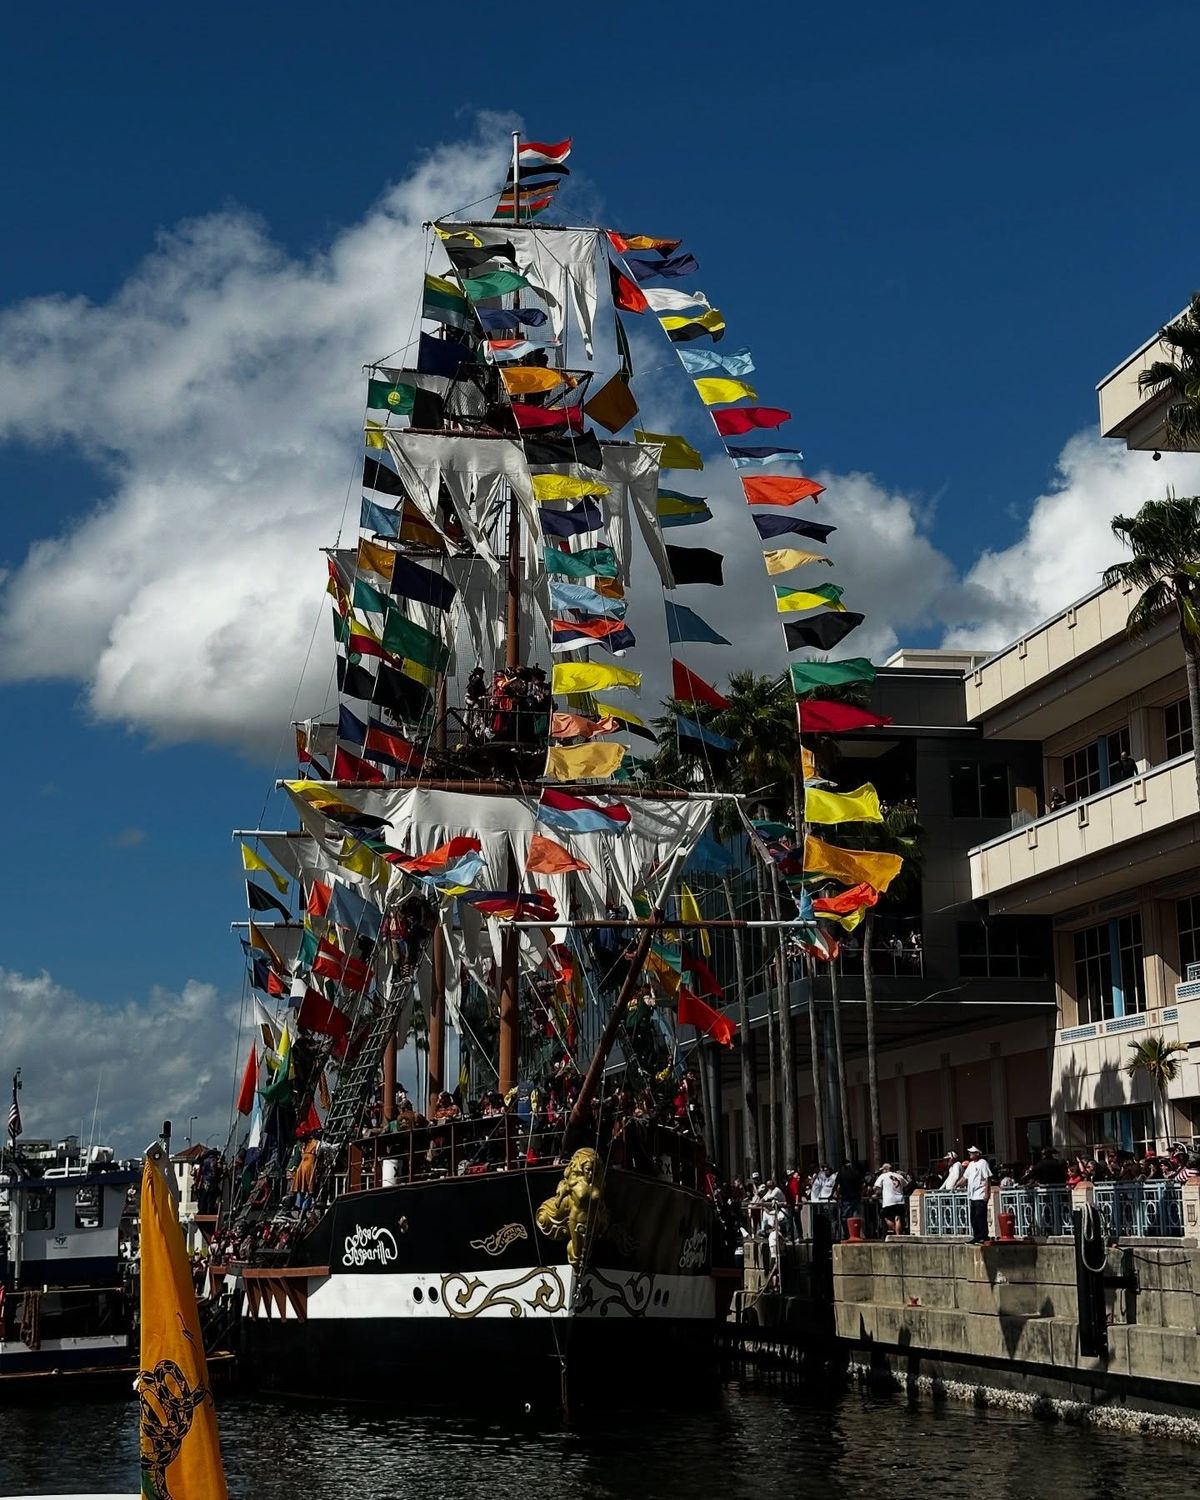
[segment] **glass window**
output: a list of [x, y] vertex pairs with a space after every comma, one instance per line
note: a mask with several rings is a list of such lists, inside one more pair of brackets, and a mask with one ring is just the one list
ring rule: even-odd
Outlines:
[[1007, 764], [973, 761], [957, 761], [949, 765], [951, 816], [958, 818], [1008, 819], [1011, 811]]
[[1063, 757], [1063, 792], [1068, 802], [1074, 802], [1101, 790], [1099, 743], [1092, 743]]
[[882, 1134], [881, 1141], [882, 1160], [889, 1162], [894, 1166], [903, 1165], [900, 1160], [899, 1138], [897, 1134]]
[[25, 1209], [24, 1220], [25, 1228], [31, 1230], [52, 1230], [55, 1226], [55, 1193], [53, 1189], [30, 1190], [25, 1196]]
[[1167, 760], [1193, 751], [1193, 740], [1189, 702], [1185, 697], [1165, 707], [1163, 711], [1164, 725], [1165, 753]]
[[985, 1156], [993, 1156], [995, 1152], [995, 1134], [992, 1122], [977, 1123], [963, 1126], [963, 1142], [966, 1147], [976, 1146]]
[[917, 1152], [915, 1166], [922, 1170], [940, 1164], [945, 1153], [944, 1134], [942, 1129], [926, 1129], [917, 1132]]
[[1049, 977], [1050, 972], [1050, 949], [1048, 928], [1045, 920], [1017, 918], [993, 918], [986, 921], [957, 923], [959, 971], [962, 978], [1032, 979]]
[[75, 1229], [100, 1228], [103, 1223], [103, 1188], [98, 1185], [88, 1185], [78, 1189], [75, 1196]]
[[1073, 936], [1075, 995], [1078, 1007], [1078, 1023], [1087, 1024], [1144, 1011], [1146, 1007], [1143, 951], [1140, 914], [1132, 913], [1109, 922], [1075, 932]]
[[1127, 725], [1106, 736], [1101, 742], [1105, 750], [1107, 769], [1107, 785], [1113, 785], [1136, 774], [1136, 765], [1131, 758], [1129, 731]]
[[1200, 963], [1200, 895], [1194, 895], [1185, 898], [1176, 903], [1176, 912], [1179, 942], [1180, 973], [1186, 979], [1189, 965]]

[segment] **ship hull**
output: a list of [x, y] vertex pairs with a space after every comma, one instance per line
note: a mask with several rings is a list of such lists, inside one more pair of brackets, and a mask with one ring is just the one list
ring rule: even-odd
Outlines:
[[340, 1198], [286, 1269], [243, 1268], [242, 1377], [255, 1389], [288, 1396], [539, 1412], [666, 1402], [716, 1381], [717, 1298], [710, 1258], [714, 1241], [712, 1205], [704, 1196], [659, 1177], [610, 1171], [603, 1188], [603, 1217], [591, 1244], [572, 1262], [570, 1235], [539, 1227], [538, 1209], [561, 1189], [562, 1166], [374, 1190]]

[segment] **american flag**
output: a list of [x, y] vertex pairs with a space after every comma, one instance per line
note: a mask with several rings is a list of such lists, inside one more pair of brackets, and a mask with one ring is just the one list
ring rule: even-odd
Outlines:
[[8, 1132], [11, 1139], [14, 1143], [22, 1133], [22, 1124], [17, 1095], [17, 1091], [20, 1085], [14, 1077], [11, 1105], [8, 1114]]

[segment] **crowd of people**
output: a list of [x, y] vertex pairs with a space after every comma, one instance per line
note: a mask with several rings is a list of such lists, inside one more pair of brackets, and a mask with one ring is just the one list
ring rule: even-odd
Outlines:
[[545, 670], [537, 665], [497, 669], [489, 682], [483, 666], [476, 666], [469, 675], [464, 692], [464, 719], [468, 737], [476, 743], [497, 742], [511, 744], [539, 743], [547, 740], [552, 699]]
[[867, 1238], [904, 1234], [909, 1230], [909, 1199], [915, 1190], [961, 1193], [967, 1205], [972, 1242], [981, 1243], [989, 1237], [988, 1206], [992, 1188], [1072, 1188], [1092, 1182], [1143, 1183], [1151, 1182], [1200, 1183], [1200, 1152], [1176, 1144], [1160, 1155], [1152, 1149], [1140, 1154], [1107, 1147], [1065, 1157], [1053, 1147], [1046, 1147], [1027, 1163], [992, 1163], [978, 1145], [946, 1153], [923, 1174], [914, 1174], [886, 1160], [875, 1169], [848, 1159], [836, 1170], [826, 1162], [807, 1174], [792, 1167], [780, 1181], [753, 1172], [748, 1180], [738, 1178], [717, 1190], [718, 1206], [739, 1237], [764, 1237], [773, 1253], [780, 1244], [802, 1238], [805, 1204], [829, 1218], [835, 1238], [850, 1238], [850, 1220], [860, 1220], [860, 1233]]

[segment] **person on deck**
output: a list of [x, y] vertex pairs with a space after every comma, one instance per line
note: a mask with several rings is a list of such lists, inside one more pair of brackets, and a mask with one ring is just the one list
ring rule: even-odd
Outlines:
[[835, 1181], [835, 1190], [840, 1206], [839, 1214], [842, 1238], [847, 1238], [849, 1234], [848, 1225], [851, 1218], [863, 1219], [863, 1201], [864, 1173], [857, 1163], [847, 1159], [837, 1173]]
[[989, 1164], [977, 1146], [970, 1146], [968, 1153], [968, 1163], [961, 1179], [967, 1193], [969, 1204], [972, 1243], [984, 1243], [988, 1238], [988, 1208], [992, 1175]]
[[964, 1166], [957, 1153], [952, 1151], [947, 1153], [944, 1159], [945, 1175], [940, 1187], [940, 1191], [951, 1191], [957, 1189], [962, 1179]]
[[890, 1163], [884, 1163], [874, 1184], [874, 1188], [879, 1197], [881, 1217], [884, 1223], [886, 1232], [894, 1235], [903, 1233], [906, 1202], [906, 1180], [903, 1173], [894, 1170]]

